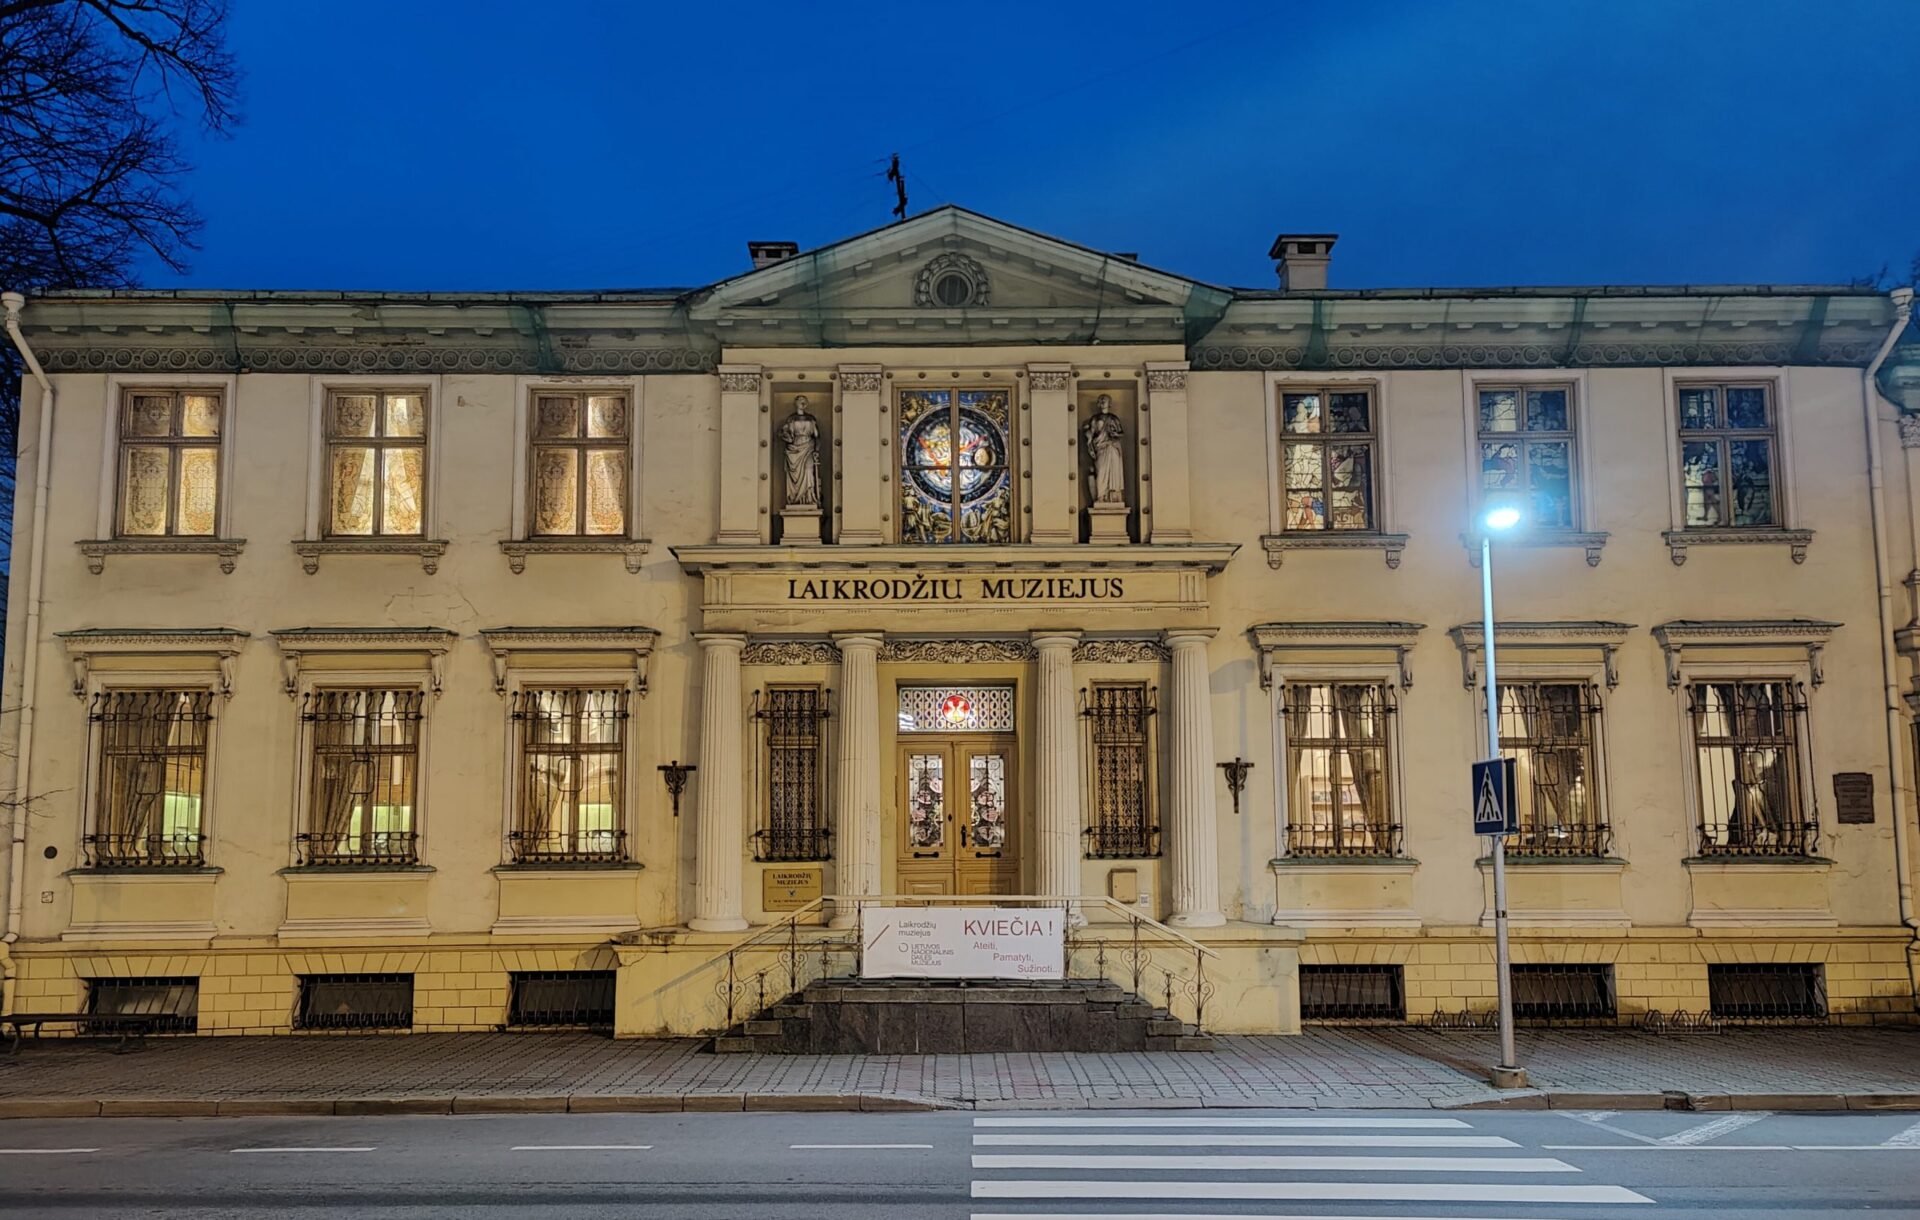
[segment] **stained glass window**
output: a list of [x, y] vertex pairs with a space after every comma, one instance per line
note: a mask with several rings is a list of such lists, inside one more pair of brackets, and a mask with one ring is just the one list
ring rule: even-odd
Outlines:
[[1014, 729], [1013, 687], [1008, 686], [927, 686], [899, 688], [898, 728], [903, 733], [1010, 732]]
[[900, 535], [902, 542], [941, 543], [1004, 543], [1012, 541], [1012, 483], [1010, 467], [1010, 396], [1002, 389], [941, 389], [904, 391], [900, 397]]
[[908, 755], [908, 841], [912, 848], [939, 848], [945, 843], [944, 753], [917, 753]]
[[1782, 524], [1776, 491], [1774, 421], [1770, 389], [1763, 385], [1684, 385], [1678, 389], [1684, 524], [1690, 527], [1773, 527]]
[[1287, 530], [1375, 530], [1375, 434], [1371, 393], [1367, 389], [1293, 389], [1283, 393], [1281, 405]]
[[219, 498], [219, 470], [222, 399], [217, 392], [205, 390], [156, 390], [144, 388], [129, 392], [121, 410], [118, 532], [123, 536], [212, 536], [216, 533]]
[[1577, 529], [1578, 514], [1573, 492], [1575, 448], [1570, 389], [1560, 386], [1482, 387], [1478, 391], [1480, 474], [1482, 495], [1505, 493], [1525, 500], [1536, 529]]
[[624, 536], [627, 532], [629, 443], [632, 424], [626, 395], [615, 393], [538, 391], [532, 407], [530, 532], [536, 536]]
[[420, 536], [424, 531], [426, 399], [421, 391], [356, 390], [335, 392], [330, 398], [327, 414], [328, 468], [328, 533], [335, 536]]
[[969, 817], [968, 846], [983, 849], [996, 849], [1004, 846], [1006, 837], [1006, 757], [1001, 754], [978, 754], [969, 759]]

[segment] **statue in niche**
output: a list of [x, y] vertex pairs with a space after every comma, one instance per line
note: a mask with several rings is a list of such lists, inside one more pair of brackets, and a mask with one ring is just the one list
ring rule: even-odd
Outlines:
[[1090, 467], [1087, 482], [1090, 505], [1125, 505], [1124, 426], [1112, 409], [1112, 398], [1102, 393], [1095, 401], [1095, 412], [1083, 425], [1083, 439]]
[[820, 503], [819, 458], [817, 447], [819, 435], [818, 421], [808, 411], [807, 396], [797, 396], [793, 412], [780, 427], [779, 436], [783, 446], [785, 462], [785, 505], [796, 508], [817, 508]]

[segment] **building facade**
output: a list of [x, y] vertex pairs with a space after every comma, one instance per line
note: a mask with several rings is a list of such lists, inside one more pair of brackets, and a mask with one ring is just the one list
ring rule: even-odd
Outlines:
[[589, 976], [623, 1035], [714, 1029], [716, 961], [798, 910], [808, 933], [886, 895], [1072, 898], [1095, 933], [1138, 914], [1214, 953], [1206, 1024], [1215, 1030], [1292, 1031], [1304, 1020], [1484, 1012], [1494, 995], [1487, 843], [1471, 834], [1467, 763], [1484, 755], [1478, 509], [1495, 496], [1524, 505], [1526, 527], [1496, 545], [1501, 745], [1521, 780], [1509, 893], [1523, 1004], [1630, 1022], [1652, 1012], [1911, 1020], [1915, 1004], [1913, 660], [1920, 427], [1879, 389], [1911, 299], [1830, 287], [1329, 291], [1330, 234], [1280, 238], [1281, 288], [1224, 290], [949, 207], [812, 252], [755, 242], [753, 270], [699, 290], [485, 295], [160, 291], [53, 294], [14, 311], [47, 384], [26, 380], [2, 728], [11, 766], [5, 1004], [45, 1012], [169, 988], [205, 1034], [324, 1027], [340, 1011], [423, 1031], [539, 1023], [543, 994]]

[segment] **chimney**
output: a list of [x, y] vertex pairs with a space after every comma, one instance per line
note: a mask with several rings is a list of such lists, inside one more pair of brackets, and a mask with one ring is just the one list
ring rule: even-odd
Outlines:
[[1277, 260], [1280, 286], [1284, 289], [1325, 289], [1327, 285], [1327, 270], [1337, 234], [1326, 233], [1310, 234], [1283, 234], [1276, 237], [1268, 255]]
[[748, 241], [748, 249], [753, 268], [759, 270], [794, 257], [799, 253], [799, 247], [796, 242], [786, 241]]

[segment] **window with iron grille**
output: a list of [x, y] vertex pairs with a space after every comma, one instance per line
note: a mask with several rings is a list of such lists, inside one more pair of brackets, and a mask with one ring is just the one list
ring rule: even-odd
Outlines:
[[1374, 485], [1376, 433], [1372, 392], [1360, 387], [1290, 389], [1281, 394], [1282, 459], [1286, 499], [1285, 528], [1289, 531], [1371, 531], [1377, 529]]
[[1285, 688], [1283, 713], [1288, 751], [1288, 853], [1300, 856], [1389, 856], [1399, 854], [1401, 833], [1391, 798], [1389, 725], [1395, 709], [1387, 683], [1290, 683]]
[[1775, 421], [1770, 384], [1690, 384], [1677, 387], [1684, 523], [1687, 528], [1742, 527], [1776, 527], [1782, 524], [1776, 472]]
[[554, 687], [522, 689], [514, 695], [512, 717], [518, 740], [519, 783], [515, 826], [508, 837], [516, 863], [608, 863], [626, 860], [624, 781], [628, 692], [623, 688]]
[[830, 833], [824, 813], [826, 776], [824, 727], [828, 716], [825, 689], [812, 685], [770, 686], [759, 694], [755, 715], [764, 735], [766, 775], [764, 823], [752, 836], [756, 861], [826, 860]]
[[624, 537], [627, 533], [629, 446], [631, 415], [626, 395], [612, 392], [539, 390], [534, 396], [531, 410], [529, 535], [536, 537], [571, 536]]
[[89, 719], [97, 741], [97, 789], [93, 805], [93, 823], [83, 842], [89, 864], [98, 867], [170, 868], [201, 866], [204, 860], [202, 822], [213, 693], [205, 689], [126, 689], [100, 692], [93, 701]]
[[327, 452], [327, 533], [333, 537], [420, 536], [424, 530], [426, 439], [426, 395], [420, 390], [353, 390], [334, 391], [329, 397], [326, 416]]
[[1520, 855], [1597, 857], [1607, 855], [1610, 834], [1599, 799], [1597, 748], [1600, 707], [1596, 692], [1587, 683], [1521, 682], [1499, 684], [1500, 754], [1515, 760], [1519, 831], [1507, 837], [1506, 850]]
[[414, 978], [413, 974], [329, 974], [299, 976], [299, 991], [293, 1026], [302, 1029], [355, 1029], [410, 1028], [413, 1022]]
[[569, 1027], [610, 1028], [614, 1021], [616, 973], [612, 971], [532, 971], [511, 973], [508, 1025], [518, 1027]]
[[1823, 965], [1816, 963], [1752, 963], [1746, 964], [1708, 964], [1710, 1015], [1727, 1019], [1824, 1018], [1828, 1011]]
[[1405, 1019], [1404, 968], [1398, 965], [1319, 965], [1302, 963], [1299, 968], [1302, 1021], [1401, 1021]]
[[215, 390], [171, 390], [142, 387], [128, 391], [122, 404], [119, 428], [117, 534], [121, 537], [186, 536], [213, 537], [218, 530], [222, 396]]
[[298, 836], [301, 863], [309, 865], [407, 865], [417, 862], [417, 794], [420, 726], [425, 693], [417, 688], [389, 689], [317, 689], [307, 694], [302, 719], [309, 733], [311, 778], [305, 829]]
[[1539, 1021], [1598, 1019], [1613, 1018], [1616, 1014], [1616, 1000], [1611, 966], [1603, 964], [1516, 964], [1511, 967], [1513, 990], [1513, 1012], [1516, 1019]]
[[1766, 679], [1762, 681], [1696, 681], [1688, 689], [1700, 808], [1700, 854], [1707, 856], [1753, 856], [1812, 855], [1817, 845], [1818, 823], [1814, 811], [1806, 806], [1801, 783], [1801, 755], [1806, 705], [1798, 682]]
[[159, 1019], [151, 1028], [157, 1032], [191, 1033], [197, 1031], [197, 1004], [199, 979], [191, 977], [134, 977], [130, 978], [87, 978], [87, 1013], [117, 1016], [152, 1016]]
[[1145, 858], [1159, 855], [1159, 830], [1154, 789], [1152, 723], [1154, 690], [1144, 683], [1095, 683], [1085, 693], [1084, 715], [1088, 723], [1093, 791], [1090, 803], [1091, 825], [1086, 829], [1087, 855], [1093, 858]]
[[1483, 386], [1478, 389], [1478, 433], [1482, 495], [1521, 497], [1530, 508], [1530, 525], [1546, 530], [1578, 529], [1578, 505], [1575, 493], [1575, 431], [1571, 408], [1572, 392], [1567, 386]]

